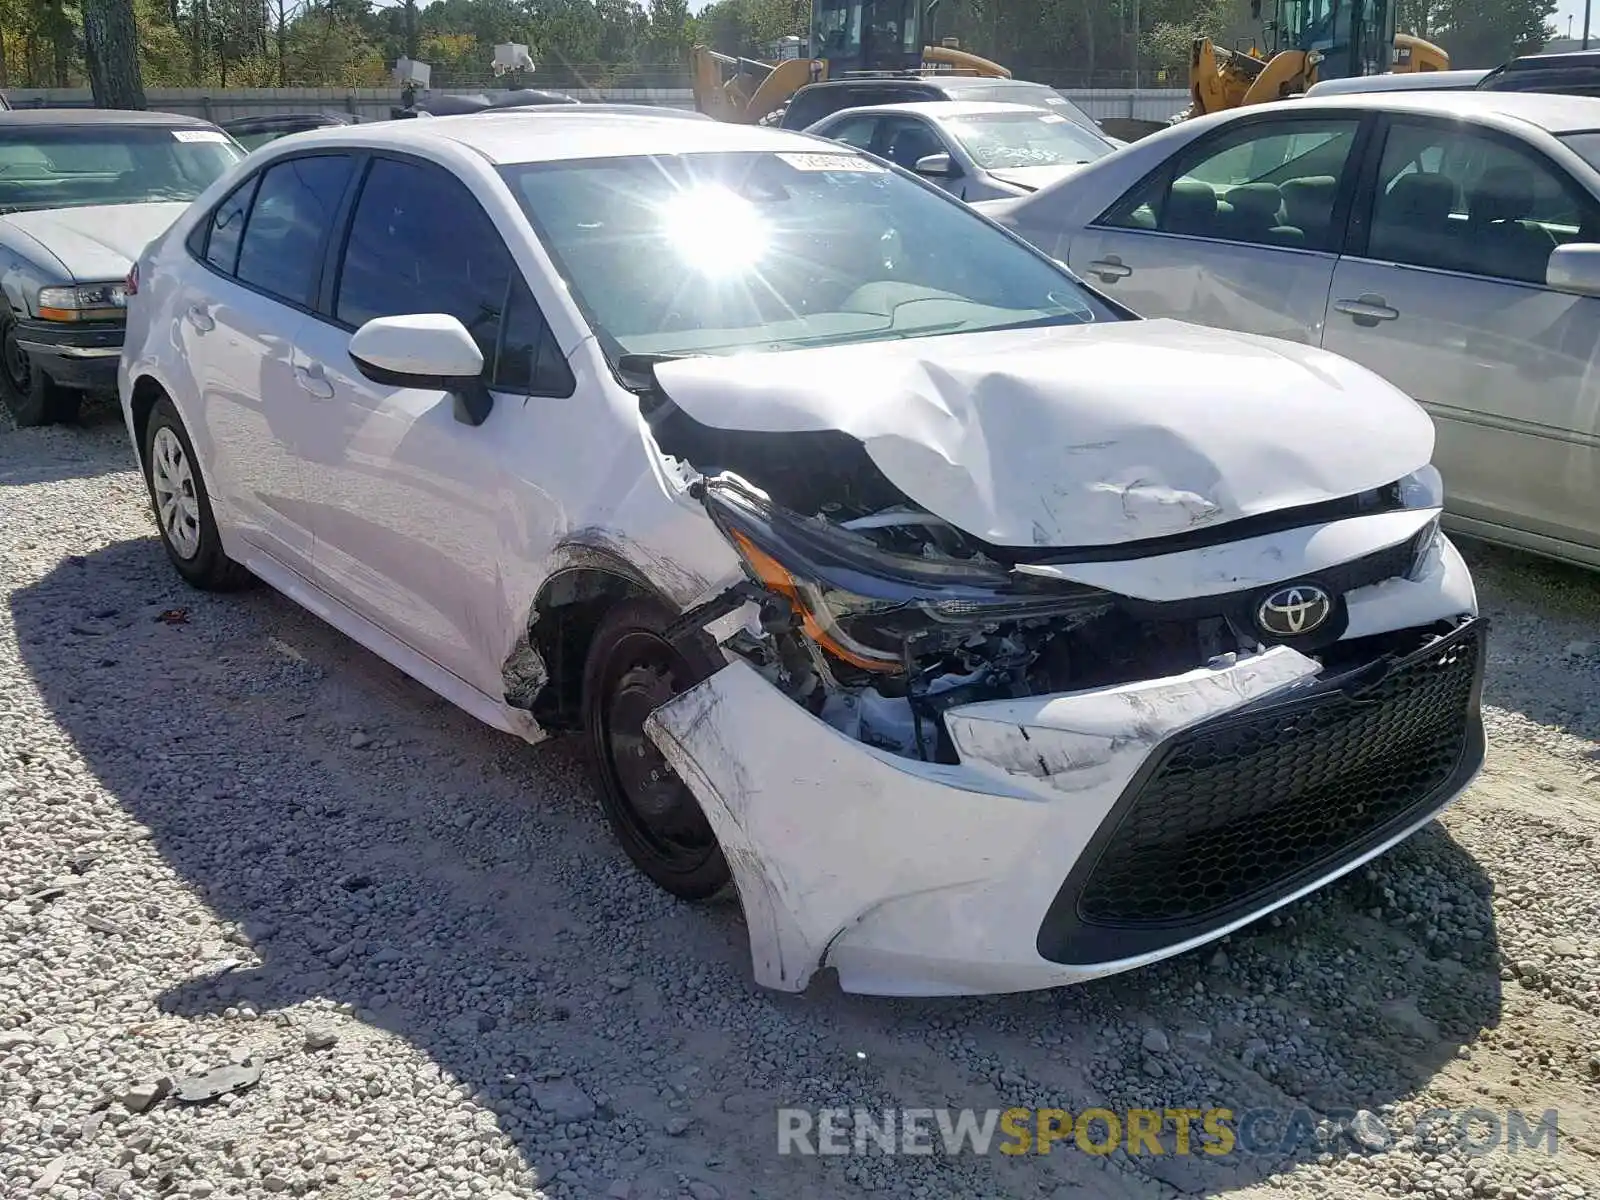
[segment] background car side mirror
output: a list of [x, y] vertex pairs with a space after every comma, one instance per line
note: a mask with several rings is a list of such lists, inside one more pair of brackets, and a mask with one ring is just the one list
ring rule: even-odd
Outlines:
[[1550, 254], [1546, 269], [1546, 283], [1551, 289], [1579, 296], [1600, 297], [1600, 244], [1588, 243], [1570, 243], [1558, 247]]
[[952, 161], [950, 154], [946, 152], [941, 152], [924, 156], [916, 161], [914, 171], [920, 175], [936, 178], [948, 178], [955, 177], [960, 174]]
[[493, 407], [493, 398], [483, 378], [484, 359], [479, 348], [461, 322], [453, 315], [434, 313], [375, 318], [362, 325], [350, 339], [349, 354], [356, 367], [368, 380], [389, 386], [437, 389], [451, 392], [455, 398], [456, 418], [474, 426], [483, 424]]

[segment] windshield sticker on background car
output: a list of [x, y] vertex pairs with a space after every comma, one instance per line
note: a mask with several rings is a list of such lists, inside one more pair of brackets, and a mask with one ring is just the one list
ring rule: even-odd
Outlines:
[[855, 155], [816, 153], [780, 153], [775, 156], [797, 170], [822, 172], [831, 171], [846, 171], [884, 173], [887, 168], [864, 157]]
[[1039, 120], [1044, 123], [1066, 123], [1068, 119], [1058, 114], [1046, 112], [1040, 115]]
[[180, 130], [173, 130], [173, 137], [180, 142], [193, 143], [225, 143], [229, 140], [226, 135], [218, 131], [204, 130]]

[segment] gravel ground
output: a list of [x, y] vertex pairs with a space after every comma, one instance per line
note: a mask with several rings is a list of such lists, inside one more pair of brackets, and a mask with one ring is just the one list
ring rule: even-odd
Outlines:
[[[1471, 549], [1486, 610], [1497, 622], [1487, 686], [1493, 740], [1486, 774], [1444, 820], [1366, 870], [1220, 947], [1095, 985], [1030, 996], [907, 1002], [844, 996], [823, 980], [802, 998], [757, 990], [736, 909], [695, 910], [664, 897], [634, 873], [603, 828], [576, 749], [561, 739], [533, 749], [479, 726], [268, 589], [217, 599], [186, 590], [163, 560], [116, 416], [94, 411], [84, 429], [0, 433], [0, 967], [0, 1194], [8, 1197], [658, 1197], [1017, 1196], [1154, 1197], [1170, 1195], [1600, 1198], [1600, 800], [1594, 756], [1600, 729], [1600, 589], [1592, 577], [1501, 552]], [[1065, 1144], [1049, 1155], [778, 1156], [775, 1108], [1013, 1106], [1273, 1109], [1275, 1131], [1302, 1129], [1273, 1152], [1178, 1155], [1091, 1155]], [[1419, 1114], [1437, 1108], [1561, 1113], [1557, 1152], [1499, 1147], [1475, 1156], [1411, 1132]]]

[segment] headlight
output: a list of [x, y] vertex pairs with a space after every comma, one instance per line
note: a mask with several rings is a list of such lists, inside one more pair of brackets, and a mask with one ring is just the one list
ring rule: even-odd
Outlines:
[[1016, 576], [1002, 565], [981, 559], [918, 557], [886, 551], [865, 537], [819, 519], [805, 520], [772, 508], [759, 493], [731, 476], [706, 481], [704, 499], [709, 513], [740, 554], [752, 579], [790, 604], [805, 635], [838, 660], [865, 671], [889, 674], [906, 670], [911, 644], [965, 639], [981, 626], [1103, 611], [1114, 603], [1107, 594], [1088, 587]]
[[73, 321], [99, 319], [121, 316], [125, 310], [127, 293], [125, 281], [118, 281], [42, 288], [38, 293], [36, 301], [37, 314], [42, 320]]
[[1444, 502], [1444, 486], [1438, 469], [1430, 464], [1403, 478], [1395, 485], [1398, 489], [1401, 502], [1406, 508], [1418, 508], [1441, 507]]

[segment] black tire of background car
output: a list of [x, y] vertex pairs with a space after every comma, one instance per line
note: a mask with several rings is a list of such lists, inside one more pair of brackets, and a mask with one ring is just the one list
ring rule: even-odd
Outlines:
[[[162, 396], [156, 403], [146, 425], [142, 455], [146, 485], [163, 546], [179, 574], [192, 586], [205, 591], [234, 591], [250, 586], [255, 579], [244, 567], [230, 559], [224, 553], [198, 460], [181, 418], [169, 398]], [[186, 560], [174, 549], [161, 522], [153, 480], [154, 441], [162, 428], [170, 429], [178, 439], [188, 460], [199, 514], [200, 540], [198, 553]]]
[[[661, 635], [677, 617], [657, 600], [637, 599], [619, 602], [602, 617], [589, 648], [583, 680], [584, 725], [606, 819], [630, 859], [651, 880], [671, 894], [685, 900], [706, 900], [731, 890], [731, 872], [697, 801], [642, 730], [644, 715], [713, 673], [724, 664], [714, 645], [702, 634], [672, 644]], [[649, 818], [636, 804], [636, 796], [655, 801], [656, 814]], [[662, 774], [658, 784], [648, 781], [651, 771]], [[677, 842], [667, 832], [668, 827], [685, 840]], [[655, 791], [653, 797], [639, 795], [646, 788]]]
[[0, 301], [0, 396], [19, 428], [76, 422], [82, 400], [82, 392], [58, 385], [45, 374], [16, 343], [17, 323], [10, 307]]

